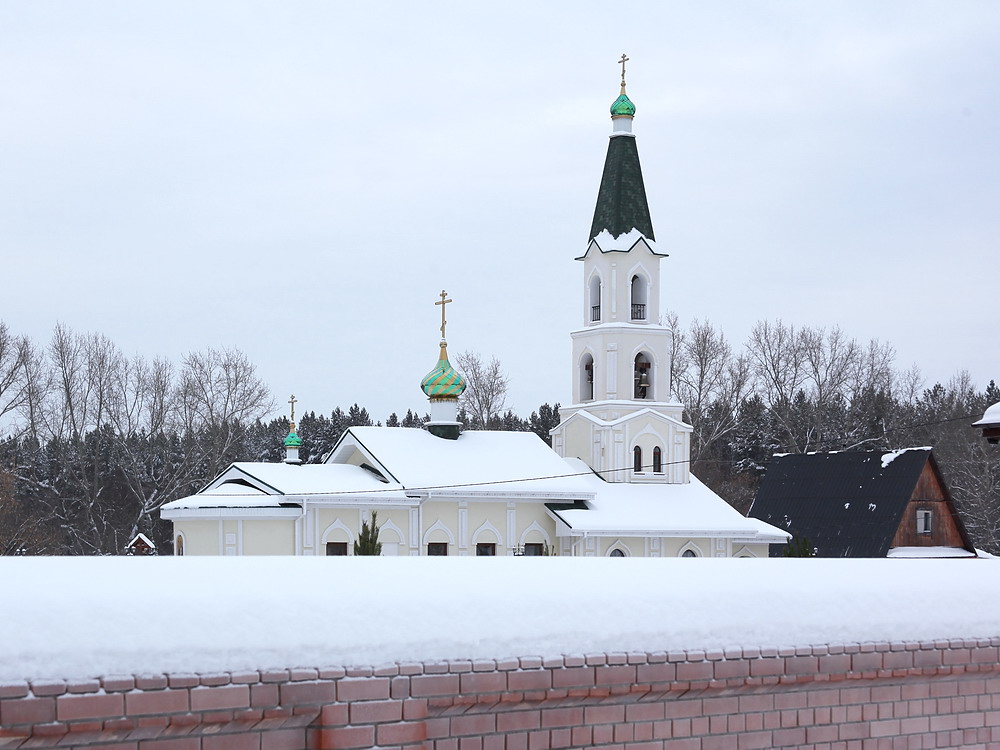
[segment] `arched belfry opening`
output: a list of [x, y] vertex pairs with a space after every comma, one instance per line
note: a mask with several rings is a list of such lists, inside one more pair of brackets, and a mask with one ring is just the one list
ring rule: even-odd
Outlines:
[[580, 401], [594, 400], [594, 358], [589, 354], [585, 354], [581, 360], [580, 365]]
[[602, 285], [600, 275], [594, 274], [590, 280], [589, 291], [590, 322], [599, 322], [602, 317], [601, 299]]
[[634, 399], [640, 399], [649, 400], [653, 399], [653, 391], [652, 380], [653, 376], [651, 359], [644, 353], [640, 353], [635, 357], [634, 364]]
[[641, 274], [637, 274], [632, 277], [631, 284], [631, 320], [647, 320], [647, 307], [648, 283], [645, 277]]

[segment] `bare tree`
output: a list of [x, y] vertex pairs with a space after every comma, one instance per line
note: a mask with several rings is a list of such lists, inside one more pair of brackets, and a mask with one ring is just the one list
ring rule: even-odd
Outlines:
[[456, 358], [459, 368], [465, 378], [467, 386], [460, 399], [460, 406], [468, 413], [474, 429], [488, 429], [498, 421], [506, 406], [506, 398], [509, 381], [499, 361], [495, 357], [488, 363], [484, 363], [477, 352], [466, 351], [459, 354]]
[[14, 425], [8, 422], [10, 417], [14, 417], [27, 401], [29, 392], [26, 367], [29, 358], [32, 354], [32, 348], [27, 337], [16, 336], [10, 332], [5, 323], [0, 320], [0, 434], [4, 434]]
[[209, 445], [205, 446], [207, 470], [214, 475], [221, 470], [238, 438], [240, 423], [253, 422], [275, 408], [269, 390], [257, 375], [255, 366], [238, 350], [207, 349], [203, 352], [189, 354], [185, 357], [180, 384], [180, 405], [182, 422], [187, 432], [202, 431], [208, 435]]
[[677, 373], [676, 390], [678, 397], [685, 406], [688, 418], [694, 428], [691, 457], [694, 462], [714, 443], [734, 430], [738, 424], [738, 409], [750, 385], [750, 367], [746, 356], [734, 357], [730, 346], [721, 331], [716, 331], [708, 321], [702, 322], [695, 320], [682, 338], [681, 356], [685, 367]]

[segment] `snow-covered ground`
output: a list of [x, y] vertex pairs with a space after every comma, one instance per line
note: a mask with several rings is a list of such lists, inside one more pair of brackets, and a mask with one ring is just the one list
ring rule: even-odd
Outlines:
[[866, 641], [993, 637], [1000, 634], [1000, 562], [989, 559], [929, 560], [453, 558], [217, 558], [0, 558], [0, 680], [158, 672], [194, 672], [303, 666], [376, 665], [388, 662], [643, 650], [647, 651], [738, 646], [809, 645]]

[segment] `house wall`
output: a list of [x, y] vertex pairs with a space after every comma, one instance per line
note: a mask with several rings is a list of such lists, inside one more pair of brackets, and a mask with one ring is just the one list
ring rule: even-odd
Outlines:
[[177, 538], [183, 537], [184, 555], [217, 555], [222, 554], [220, 547], [220, 521], [213, 520], [209, 521], [187, 520], [174, 522], [174, 542], [176, 554]]
[[[947, 494], [929, 459], [925, 464], [912, 495], [905, 509], [891, 545], [893, 547], [930, 547], [935, 546], [964, 547], [964, 542], [955, 519], [951, 505], [947, 500]], [[918, 510], [930, 510], [932, 514], [932, 528], [930, 534], [917, 534], [916, 514]]]
[[856, 643], [779, 649], [747, 647], [713, 651], [598, 653], [545, 658], [526, 656], [493, 660], [397, 663], [380, 667], [283, 669], [205, 674], [127, 675], [75, 681], [53, 680], [0, 683], [0, 746], [8, 749], [50, 747], [137, 750], [186, 750], [423, 747], [433, 750], [541, 750], [578, 746], [641, 750], [711, 750], [715, 748], [892, 748], [997, 747], [1000, 741], [1000, 638], [970, 641]]
[[242, 555], [295, 555], [295, 528], [294, 521], [288, 520], [261, 520], [257, 521], [243, 520], [242, 525]]

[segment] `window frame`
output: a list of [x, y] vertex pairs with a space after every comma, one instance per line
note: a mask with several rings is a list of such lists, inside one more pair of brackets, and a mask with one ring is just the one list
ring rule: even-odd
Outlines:
[[[427, 547], [426, 556], [448, 556], [449, 550], [449, 542], [428, 542]], [[432, 549], [437, 550], [432, 552]]]
[[919, 536], [927, 536], [933, 534], [933, 510], [929, 509], [916, 509], [916, 531]]
[[496, 556], [497, 544], [490, 542], [476, 542], [476, 556]]
[[[349, 543], [345, 541], [328, 541], [325, 546], [326, 556], [349, 556]], [[340, 553], [341, 545], [343, 550]]]

